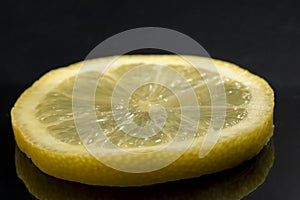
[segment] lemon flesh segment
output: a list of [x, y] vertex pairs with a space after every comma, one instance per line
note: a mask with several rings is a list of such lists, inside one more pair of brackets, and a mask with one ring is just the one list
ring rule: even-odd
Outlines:
[[[144, 126], [150, 121], [149, 112], [151, 105], [161, 105], [167, 108], [167, 113], [168, 119], [162, 131], [153, 137], [140, 139], [126, 134], [115, 122], [111, 106], [111, 98], [114, 86], [115, 86], [119, 77], [115, 78], [116, 74], [122, 75], [132, 68], [122, 66], [110, 74], [105, 75], [100, 82], [101, 90], [99, 87], [96, 96], [96, 101], [95, 110], [98, 117], [97, 122], [107, 135], [108, 139], [121, 148], [131, 147], [134, 148], [152, 146], [168, 143], [173, 139], [178, 130], [181, 119], [180, 104], [175, 95], [167, 88], [157, 84], [147, 84], [140, 87], [132, 94], [129, 106], [129, 112], [125, 114], [130, 119], [130, 123], [135, 123], [140, 126]], [[72, 90], [75, 79], [75, 75], [64, 81], [55, 88], [53, 92], [48, 93], [36, 109], [36, 117], [42, 124], [46, 126], [49, 133], [57, 139], [68, 144], [81, 145], [81, 141], [75, 127], [72, 110]], [[224, 85], [227, 98], [226, 113], [227, 113], [224, 124], [224, 128], [233, 126], [243, 119], [247, 116], [247, 109], [245, 108], [251, 98], [251, 94], [247, 87], [238, 81], [234, 81], [228, 78], [224, 78]], [[211, 118], [211, 104], [208, 91], [203, 80], [197, 80], [198, 77], [192, 72], [189, 79], [194, 81], [191, 85], [198, 96], [201, 106], [201, 117], [199, 130], [196, 136], [203, 136], [210, 124]], [[184, 66], [175, 66], [180, 67], [184, 71]], [[86, 78], [92, 74], [85, 74]], [[201, 83], [201, 87], [197, 86]]]
[[[202, 71], [200, 76], [195, 68], [189, 66], [178, 56], [165, 55], [167, 56], [124, 56], [120, 57], [117, 64], [109, 69], [101, 78], [97, 87], [95, 101], [96, 121], [106, 134], [107, 139], [120, 148], [125, 150], [148, 149], [160, 149], [162, 145], [168, 145], [176, 135], [180, 122], [180, 104], [175, 95], [167, 88], [157, 84], [147, 84], [138, 88], [131, 96], [128, 115], [132, 121], [140, 126], [146, 126], [151, 120], [149, 116], [149, 110], [152, 105], [160, 105], [167, 109], [167, 119], [163, 129], [152, 137], [144, 138], [133, 137], [124, 133], [117, 125], [112, 115], [111, 98], [113, 90], [119, 79], [128, 71], [141, 65], [165, 65], [177, 71], [187, 80], [192, 87], [201, 105], [199, 127], [193, 145], [175, 162], [164, 168], [156, 171], [145, 173], [127, 173], [110, 168], [104, 165], [86, 151], [82, 144], [75, 127], [72, 110], [72, 92], [76, 76], [80, 69], [81, 63], [76, 64], [49, 72], [22, 94], [12, 110], [12, 124], [14, 129], [16, 141], [21, 150], [25, 152], [40, 169], [50, 175], [68, 180], [95, 185], [128, 186], [146, 185], [174, 180], [199, 176], [235, 166], [257, 154], [267, 142], [272, 134], [274, 98], [273, 92], [269, 85], [262, 79], [228, 62], [198, 57], [188, 57], [192, 60], [204, 62], [213, 62], [222, 78], [226, 95], [226, 113], [225, 122], [218, 142], [206, 157], [199, 159], [198, 154], [211, 120], [211, 103], [209, 91], [201, 75], [212, 73], [208, 71]], [[115, 57], [108, 57], [93, 60], [85, 61], [85, 65], [95, 65], [99, 63], [111, 61]], [[130, 156], [114, 155], [110, 159], [121, 159], [124, 165], [132, 161]], [[171, 152], [162, 152], [159, 158], [147, 158], [158, 162], [169, 156]], [[181, 83], [174, 82], [174, 87], [180, 87]], [[85, 76], [93, 76], [92, 72], [86, 72]], [[86, 87], [91, 87], [88, 82]]]

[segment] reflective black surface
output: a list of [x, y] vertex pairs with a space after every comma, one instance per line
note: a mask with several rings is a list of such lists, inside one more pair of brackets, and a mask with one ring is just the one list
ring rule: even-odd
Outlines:
[[[275, 130], [273, 139], [275, 159], [272, 167], [263, 184], [243, 199], [300, 199], [299, 181], [300, 177], [300, 122], [300, 82], [299, 78], [300, 26], [300, 15], [298, 1], [263, 1], [236, 2], [231, 5], [228, 1], [216, 2], [210, 1], [160, 3], [156, 4], [151, 1], [142, 4], [123, 1], [119, 3], [92, 1], [82, 1], [72, 2], [64, 1], [57, 3], [52, 2], [11, 1], [2, 5], [2, 22], [3, 30], [0, 66], [0, 108], [1, 152], [0, 199], [34, 199], [22, 181], [17, 177], [15, 162], [15, 144], [10, 122], [10, 110], [18, 97], [35, 80], [43, 74], [51, 69], [81, 60], [100, 42], [116, 33], [131, 28], [146, 26], [158, 26], [170, 28], [180, 31], [192, 37], [202, 45], [214, 57], [234, 62], [255, 73], [265, 78], [274, 89], [276, 96], [276, 104], [274, 116]], [[153, 187], [153, 197], [159, 197], [166, 190], [179, 191], [178, 197], [185, 199], [190, 198], [190, 190], [185, 190], [189, 184], [203, 184], [214, 179], [208, 176], [202, 179], [197, 179]], [[130, 196], [132, 190], [109, 189], [107, 194], [112, 193], [118, 193]], [[91, 189], [78, 189], [87, 186], [73, 186], [79, 190], [74, 191], [75, 195], [82, 190], [87, 191]], [[192, 192], [198, 195], [197, 188]], [[141, 189], [141, 194], [147, 189]], [[161, 196], [167, 199], [168, 195]]]

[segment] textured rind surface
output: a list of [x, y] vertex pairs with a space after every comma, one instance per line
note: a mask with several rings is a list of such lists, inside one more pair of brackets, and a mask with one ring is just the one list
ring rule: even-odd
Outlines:
[[120, 188], [110, 187], [93, 187], [86, 185], [60, 180], [47, 175], [38, 170], [26, 156], [17, 148], [15, 154], [16, 171], [18, 176], [24, 183], [26, 187], [32, 195], [39, 199], [53, 199], [57, 200], [64, 199], [97, 199], [101, 196], [101, 199], [121, 199], [125, 197], [128, 199], [210, 199], [240, 199], [256, 189], [259, 185], [263, 183], [269, 172], [274, 160], [274, 148], [271, 141], [256, 157], [245, 163], [235, 168], [211, 175], [195, 179], [174, 183], [174, 182], [146, 187], [125, 187]]
[[[166, 167], [156, 171], [145, 173], [128, 173], [115, 170], [104, 165], [89, 154], [83, 147], [76, 151], [60, 150], [60, 146], [54, 145], [50, 141], [47, 147], [47, 143], [39, 144], [32, 136], [34, 131], [22, 124], [18, 123], [22, 106], [23, 99], [27, 98], [46, 80], [51, 78], [64, 71], [79, 69], [80, 63], [73, 65], [68, 68], [63, 68], [49, 72], [45, 75], [30, 88], [23, 93], [16, 103], [12, 111], [12, 124], [17, 144], [22, 151], [30, 158], [36, 166], [44, 172], [55, 177], [87, 184], [96, 185], [119, 186], [139, 186], [195, 177], [216, 172], [225, 169], [233, 167], [252, 157], [258, 153], [269, 140], [272, 135], [273, 121], [274, 94], [269, 85], [262, 79], [232, 64], [226, 62], [213, 60], [215, 64], [244, 75], [250, 76], [256, 84], [263, 88], [269, 108], [259, 116], [259, 122], [254, 120], [251, 128], [246, 127], [240, 132], [234, 133], [229, 137], [227, 133], [220, 137], [218, 142], [213, 149], [206, 157], [199, 159], [198, 154], [202, 142], [200, 139], [194, 142], [191, 148], [184, 153], [177, 161]], [[152, 60], [157, 59], [176, 60], [178, 57], [170, 56], [127, 56], [122, 59]], [[110, 159], [120, 159], [124, 163], [133, 161], [129, 157], [121, 157], [115, 156]], [[162, 152], [160, 158], [153, 158], [158, 162], [168, 156], [170, 152]], [[112, 58], [104, 58], [91, 62], [100, 62], [103, 60]], [[198, 59], [196, 56], [191, 59]]]

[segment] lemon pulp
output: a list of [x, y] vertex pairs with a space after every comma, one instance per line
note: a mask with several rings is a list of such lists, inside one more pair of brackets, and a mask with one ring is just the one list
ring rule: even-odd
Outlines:
[[[150, 121], [149, 112], [151, 105], [161, 105], [167, 108], [167, 121], [164, 127], [159, 133], [152, 137], [148, 138], [138, 138], [125, 134], [115, 122], [112, 111], [111, 100], [113, 89], [123, 74], [137, 65], [126, 66], [121, 66], [113, 71], [106, 74], [100, 81], [96, 96], [96, 101], [95, 110], [98, 117], [97, 121], [106, 134], [108, 139], [121, 148], [132, 147], [144, 147], [164, 144], [172, 141], [179, 127], [181, 115], [180, 110], [180, 105], [174, 94], [167, 88], [157, 84], [147, 84], [140, 87], [132, 94], [129, 106], [128, 119], [132, 118], [129, 123], [135, 123], [141, 126], [145, 126]], [[41, 122], [47, 127], [48, 133], [57, 139], [63, 142], [74, 145], [81, 145], [81, 141], [75, 127], [72, 110], [72, 90], [76, 76], [73, 76], [64, 81], [48, 94], [45, 97], [37, 106], [35, 116]], [[247, 87], [240, 82], [227, 78], [223, 78], [225, 91], [227, 99], [226, 110], [226, 116], [223, 128], [232, 127], [247, 116], [247, 111], [245, 107], [251, 99], [251, 94]], [[205, 135], [207, 129], [210, 124], [211, 118], [211, 104], [208, 90], [206, 85], [197, 72], [191, 69], [187, 70], [185, 66], [170, 66], [181, 72], [189, 81], [197, 95], [202, 108], [201, 115], [200, 126], [196, 137]], [[174, 80], [174, 87], [180, 87], [181, 83]], [[90, 72], [83, 76], [93, 76]], [[202, 72], [207, 74], [209, 72]]]

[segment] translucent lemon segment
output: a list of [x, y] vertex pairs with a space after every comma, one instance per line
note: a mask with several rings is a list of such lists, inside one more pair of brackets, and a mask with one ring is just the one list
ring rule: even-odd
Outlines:
[[[171, 142], [175, 136], [179, 127], [181, 119], [180, 104], [176, 96], [167, 88], [158, 84], [147, 84], [140, 87], [131, 95], [129, 103], [129, 112], [125, 114], [128, 118], [128, 123], [134, 123], [140, 126], [144, 126], [151, 121], [149, 114], [151, 106], [156, 105], [160, 105], [166, 108], [168, 118], [163, 129], [159, 133], [152, 137], [141, 138], [133, 137], [125, 133], [116, 123], [112, 112], [111, 99], [114, 88], [121, 76], [129, 70], [140, 65], [140, 63], [130, 65], [120, 66], [116, 70], [105, 73], [99, 80], [99, 86], [96, 92], [95, 109], [98, 118], [97, 121], [109, 140], [118, 146], [126, 148], [143, 147], [165, 144]], [[47, 126], [48, 132], [54, 137], [60, 141], [75, 145], [81, 145], [80, 139], [76, 130], [73, 118], [72, 111], [72, 89], [75, 81], [75, 77], [71, 77], [59, 85], [45, 97], [45, 98], [36, 108], [36, 117]], [[247, 87], [237, 81], [227, 78], [223, 78], [224, 87], [226, 95], [227, 105], [226, 109], [227, 113], [224, 124], [224, 128], [237, 124], [247, 116], [247, 112], [245, 105], [251, 100], [251, 94]], [[191, 67], [188, 68], [178, 65], [169, 66], [178, 71], [187, 79], [197, 95], [199, 102], [201, 120], [198, 133], [195, 137], [204, 136], [210, 124], [211, 118], [211, 98], [206, 84], [202, 78], [203, 74], [209, 74], [204, 71], [200, 77], [198, 71]], [[174, 79], [174, 87], [180, 87], [181, 83]], [[84, 77], [93, 76], [87, 73]], [[86, 87], [93, 87], [87, 83]]]

